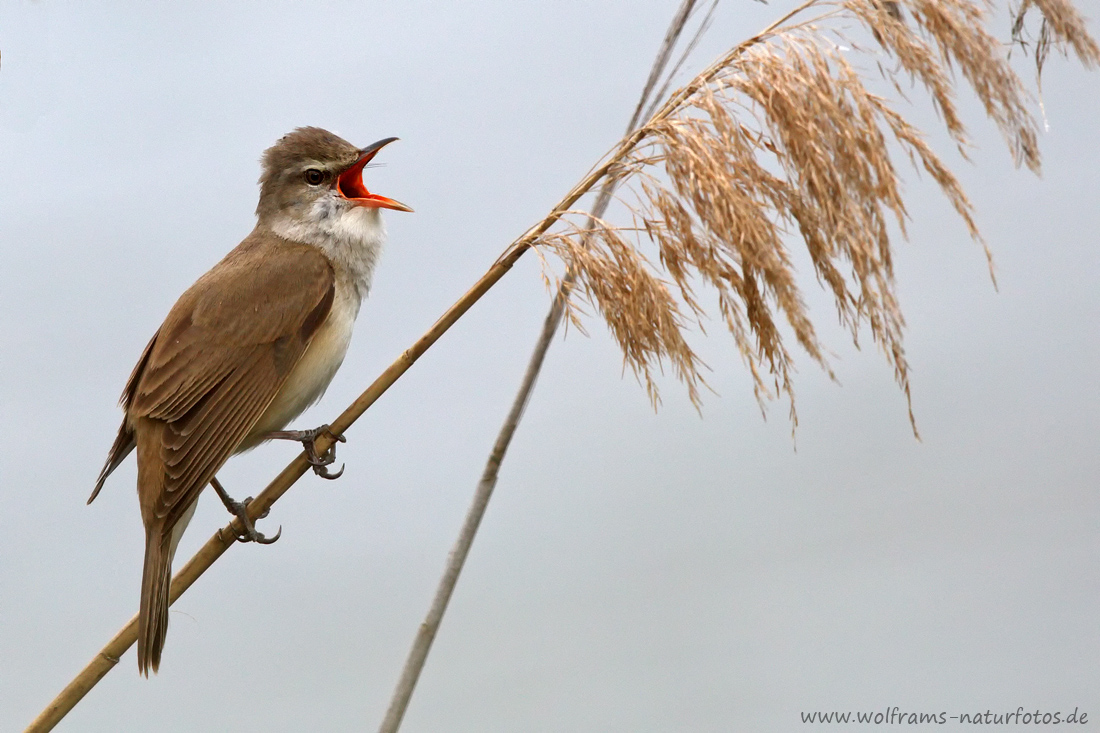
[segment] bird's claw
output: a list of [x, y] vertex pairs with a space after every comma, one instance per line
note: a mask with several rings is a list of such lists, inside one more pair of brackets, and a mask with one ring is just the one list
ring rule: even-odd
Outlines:
[[[343, 473], [345, 467], [342, 463], [341, 469], [333, 474], [326, 468], [336, 461], [336, 443], [346, 443], [346, 438], [342, 435], [338, 435], [332, 432], [328, 423], [310, 430], [288, 431], [279, 431], [268, 434], [269, 438], [294, 440], [302, 443], [309, 464], [316, 475], [323, 478], [331, 480], [338, 479]], [[333, 444], [322, 454], [317, 454], [315, 442], [322, 434], [326, 434], [333, 440]]]
[[345, 464], [342, 464], [340, 469], [334, 473], [329, 472], [327, 468], [327, 464], [318, 465], [314, 464], [311, 464], [312, 469], [316, 475], [322, 478], [332, 480], [338, 479], [344, 473]]
[[281, 536], [281, 524], [275, 535], [268, 537], [256, 530], [254, 525], [247, 529], [243, 534], [238, 534], [237, 539], [242, 542], [255, 542], [261, 544], [272, 544], [278, 540]]
[[[226, 508], [238, 519], [243, 529], [234, 531], [236, 539], [241, 542], [254, 542], [260, 544], [271, 544], [277, 541], [281, 536], [281, 525], [275, 535], [268, 537], [257, 530], [253, 521], [248, 515], [247, 507], [254, 498], [250, 496], [239, 502], [232, 499], [215, 477], [211, 482]], [[269, 508], [257, 517], [266, 518], [269, 513]]]
[[[254, 497], [248, 497], [241, 502], [232, 502], [236, 506], [230, 509], [237, 517], [244, 529], [236, 533], [236, 539], [242, 543], [253, 542], [266, 545], [275, 543], [281, 536], [281, 524], [275, 535], [269, 537], [258, 531], [254, 523], [249, 517], [247, 511], [248, 504], [252, 501]], [[266, 511], [257, 518], [266, 517], [270, 511]]]

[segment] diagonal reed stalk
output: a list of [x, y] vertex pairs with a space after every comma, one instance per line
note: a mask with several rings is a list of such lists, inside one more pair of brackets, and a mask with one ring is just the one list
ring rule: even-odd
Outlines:
[[[571, 292], [585, 298], [601, 313], [629, 365], [657, 402], [654, 372], [668, 363], [697, 403], [701, 364], [683, 334], [689, 314], [701, 325], [706, 312], [697, 289], [716, 294], [720, 319], [733, 336], [754, 379], [758, 399], [784, 393], [793, 400], [791, 356], [782, 340], [786, 329], [812, 358], [827, 367], [796, 282], [786, 242], [799, 237], [806, 245], [818, 279], [833, 296], [838, 316], [854, 338], [866, 324], [908, 394], [908, 376], [901, 340], [904, 323], [895, 297], [888, 222], [904, 232], [906, 214], [887, 139], [940, 187], [976, 239], [978, 234], [962, 187], [917, 131], [882, 97], [869, 91], [845, 54], [859, 46], [848, 39], [843, 24], [861, 26], [895, 67], [878, 69], [900, 92], [902, 80], [928, 92], [948, 133], [962, 149], [967, 139], [954, 102], [956, 74], [966, 81], [1006, 139], [1017, 162], [1038, 171], [1037, 126], [1026, 104], [1027, 94], [987, 27], [993, 3], [979, 0], [806, 0], [760, 33], [734, 47], [664, 102], [645, 124], [628, 134], [537, 223], [511, 244], [482, 277], [330, 425], [336, 434], [343, 433], [530, 249], [538, 245], [562, 257], [577, 281]], [[645, 234], [656, 248], [667, 282], [624, 231], [594, 217], [589, 227], [568, 223], [576, 203], [608, 178], [634, 181], [640, 197], [633, 236]], [[1100, 65], [1100, 51], [1071, 0], [1029, 0], [1017, 13], [1038, 10], [1044, 46], [1071, 50], [1086, 67]], [[136, 638], [136, 618], [126, 624], [25, 730], [50, 731], [116, 663]], [[234, 543], [236, 520], [214, 534], [173, 578], [170, 597], [173, 602]], [[247, 507], [251, 518], [262, 516], [308, 470], [301, 453]], [[576, 321], [571, 298], [563, 300], [567, 316]], [[327, 451], [331, 441], [323, 437], [316, 448]], [[650, 171], [663, 163], [662, 177]]]

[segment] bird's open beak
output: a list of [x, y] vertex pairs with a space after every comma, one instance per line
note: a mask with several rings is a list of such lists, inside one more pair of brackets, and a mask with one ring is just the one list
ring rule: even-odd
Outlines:
[[338, 177], [336, 186], [339, 193], [352, 203], [366, 207], [383, 208], [409, 212], [414, 211], [411, 207], [386, 197], [369, 192], [363, 183], [362, 176], [363, 169], [375, 156], [381, 148], [398, 139], [394, 136], [379, 141], [361, 150], [359, 159], [342, 173]]

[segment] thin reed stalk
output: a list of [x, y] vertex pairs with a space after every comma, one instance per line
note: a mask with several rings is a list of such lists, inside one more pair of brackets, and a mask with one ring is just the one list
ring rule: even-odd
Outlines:
[[[949, 134], [963, 147], [967, 137], [954, 105], [955, 75], [964, 79], [1003, 134], [1018, 163], [1038, 171], [1037, 126], [1027, 107], [1027, 94], [989, 30], [990, 5], [976, 0], [806, 0], [759, 34], [739, 44], [666, 100], [645, 124], [628, 134], [539, 221], [512, 243], [483, 276], [331, 424], [334, 433], [343, 433], [533, 246], [560, 255], [577, 280], [573, 290], [596, 308], [622, 349], [625, 362], [658, 401], [655, 374], [667, 363], [698, 401], [701, 363], [689, 345], [684, 331], [690, 319], [701, 325], [707, 312], [698, 289], [717, 295], [719, 319], [729, 329], [755, 382], [758, 399], [786, 393], [793, 413], [792, 358], [783, 338], [786, 330], [813, 359], [827, 367], [795, 279], [787, 242], [797, 237], [806, 244], [817, 278], [833, 296], [838, 315], [855, 340], [866, 325], [908, 395], [908, 375], [901, 339], [904, 323], [894, 291], [889, 223], [904, 232], [906, 213], [887, 139], [933, 179], [979, 242], [969, 203], [955, 178], [914, 127], [882, 97], [870, 92], [846, 54], [859, 46], [848, 41], [843, 24], [859, 24], [897, 68], [878, 67], [890, 82], [911, 81], [929, 93]], [[115, 664], [136, 638], [136, 622], [131, 619], [26, 730], [51, 730]], [[640, 192], [635, 225], [625, 230], [593, 217], [591, 227], [570, 223], [576, 203], [609, 177], [633, 181]], [[1100, 64], [1100, 52], [1070, 0], [1033, 0], [1051, 46], [1071, 50], [1087, 67]], [[236, 520], [218, 531], [172, 579], [173, 602], [234, 543]], [[308, 463], [301, 453], [247, 507], [253, 520], [266, 512], [307, 471]], [[658, 266], [642, 254], [639, 230], [658, 251]], [[579, 323], [571, 299], [565, 299], [566, 315]], [[330, 440], [320, 439], [317, 448], [326, 451]]]
[[[458, 580], [498, 480], [499, 470], [532, 393], [549, 348], [561, 322], [569, 292], [575, 278], [575, 271], [569, 270], [559, 284], [519, 388], [492, 448], [459, 533], [447, 558], [446, 564], [425, 618], [419, 626], [378, 733], [397, 733]], [[683, 0], [672, 19], [633, 114], [624, 134], [631, 134], [638, 126], [644, 110], [649, 103], [694, 8], [697, 0]], [[618, 181], [613, 175], [604, 179], [591, 213], [590, 226], [606, 212]], [[707, 25], [704, 18], [700, 31]]]

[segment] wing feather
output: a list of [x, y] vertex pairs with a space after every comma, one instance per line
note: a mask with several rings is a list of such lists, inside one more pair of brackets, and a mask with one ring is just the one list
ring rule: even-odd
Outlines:
[[316, 248], [252, 235], [182, 295], [149, 346], [125, 394], [128, 422], [140, 427], [148, 418], [162, 423], [159, 457], [161, 480], [153, 482], [145, 493], [139, 485], [143, 514], [163, 520], [164, 532], [170, 529], [261, 418], [331, 310], [335, 289], [335, 275], [327, 258]]
[[[177, 451], [165, 447], [166, 471], [163, 493], [157, 507], [157, 514], [169, 517], [169, 524], [188, 507], [195, 496], [201, 491], [244, 438], [273, 396], [264, 384], [272, 375], [253, 368], [249, 370], [248, 380], [207, 403], [208, 409], [194, 414], [195, 418], [203, 423]], [[168, 434], [176, 433], [182, 421], [168, 424]]]

